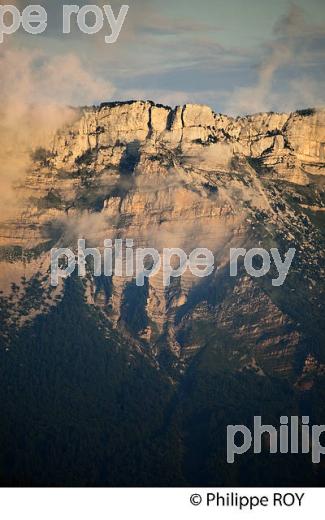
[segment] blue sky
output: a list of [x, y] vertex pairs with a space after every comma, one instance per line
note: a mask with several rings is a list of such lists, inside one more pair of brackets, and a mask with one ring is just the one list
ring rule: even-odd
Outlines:
[[[106, 96], [104, 88], [100, 90], [102, 99], [126, 99], [135, 98], [150, 99], [171, 105], [195, 102], [210, 104], [216, 111], [236, 114], [266, 110], [287, 111], [308, 106], [325, 105], [324, 85], [325, 73], [325, 0], [204, 0], [129, 0], [130, 9], [117, 43], [110, 46], [104, 43], [104, 35], [108, 34], [108, 27], [97, 35], [87, 36], [75, 31], [69, 36], [63, 36], [60, 30], [61, 5], [69, 1], [48, 1], [38, 2], [47, 8], [49, 19], [49, 29], [41, 36], [29, 36], [20, 31], [12, 45], [32, 52], [40, 51], [47, 60], [67, 54], [73, 54], [92, 77], [108, 86]], [[111, 2], [101, 0], [96, 2], [78, 1], [79, 6], [88, 3], [111, 3], [117, 12], [122, 3], [115, 0]], [[83, 102], [75, 92], [75, 102]], [[102, 101], [94, 96], [92, 103]], [[22, 6], [27, 3], [18, 1]]]

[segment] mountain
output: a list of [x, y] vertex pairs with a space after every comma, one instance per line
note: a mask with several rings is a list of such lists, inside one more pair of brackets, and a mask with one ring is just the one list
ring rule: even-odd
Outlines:
[[[324, 308], [325, 110], [308, 109], [289, 114], [264, 113], [236, 118], [214, 113], [208, 106], [188, 105], [174, 108], [141, 101], [107, 103], [76, 110], [75, 122], [61, 129], [47, 147], [33, 150], [26, 175], [16, 188], [16, 215], [2, 220], [0, 238], [1, 284], [1, 380], [4, 426], [1, 431], [0, 484], [23, 485], [314, 485], [324, 480], [324, 465], [312, 465], [309, 455], [244, 455], [233, 466], [226, 463], [226, 428], [228, 424], [252, 424], [254, 415], [262, 415], [265, 424], [279, 424], [280, 415], [309, 415], [312, 424], [324, 424], [325, 329]], [[103, 254], [104, 239], [133, 239], [135, 247], [182, 248], [188, 254], [197, 247], [209, 248], [214, 254], [216, 269], [208, 278], [197, 278], [187, 271], [165, 288], [161, 272], [138, 287], [133, 276], [94, 276], [90, 264], [83, 280], [75, 275], [53, 287], [50, 282], [50, 250], [54, 247], [76, 248], [78, 238], [85, 238], [88, 247], [98, 247]], [[290, 247], [297, 251], [283, 287], [275, 287], [271, 281], [278, 276], [274, 265], [264, 278], [250, 277], [241, 261], [237, 277], [229, 277], [230, 248], [277, 248], [283, 258]]]

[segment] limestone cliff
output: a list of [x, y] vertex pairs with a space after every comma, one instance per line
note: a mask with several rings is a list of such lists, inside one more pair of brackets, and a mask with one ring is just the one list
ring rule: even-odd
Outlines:
[[[142, 101], [104, 103], [99, 107], [83, 109], [74, 124], [61, 130], [46, 149], [33, 151], [33, 166], [17, 193], [21, 208], [19, 216], [1, 224], [1, 285], [12, 305], [6, 324], [17, 327], [40, 312], [46, 312], [63, 290], [49, 287], [49, 249], [54, 246], [74, 247], [78, 238], [85, 238], [88, 244], [101, 247], [105, 238], [131, 238], [137, 246], [158, 247], [181, 247], [189, 252], [198, 247], [209, 247], [215, 255], [216, 269], [213, 276], [203, 282], [187, 273], [168, 288], [164, 289], [161, 274], [150, 279], [146, 288], [136, 289], [132, 277], [93, 278], [89, 273], [85, 284], [88, 303], [101, 309], [111, 326], [128, 338], [133, 345], [160, 363], [167, 351], [172, 357], [172, 365], [183, 371], [192, 356], [212, 341], [219, 345], [223, 353], [219, 361], [238, 370], [251, 370], [299, 378], [309, 355], [316, 356], [320, 365], [324, 360], [320, 345], [323, 332], [321, 322], [323, 287], [319, 281], [325, 271], [322, 259], [325, 163], [325, 111], [308, 110], [287, 114], [267, 113], [235, 118], [214, 113], [208, 106], [190, 105], [173, 108]], [[226, 276], [230, 247], [269, 247], [273, 244], [285, 251], [289, 246], [298, 248], [297, 261], [285, 288], [274, 292], [268, 280], [263, 282], [252, 279], [242, 272], [236, 280], [229, 281]], [[27, 302], [31, 283], [37, 286], [39, 296]], [[307, 299], [312, 320], [301, 310]]]

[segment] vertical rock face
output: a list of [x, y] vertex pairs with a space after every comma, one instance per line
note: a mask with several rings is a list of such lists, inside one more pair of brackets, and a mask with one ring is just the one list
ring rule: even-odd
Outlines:
[[194, 143], [210, 145], [217, 143], [227, 143], [235, 152], [259, 161], [261, 168], [272, 173], [277, 173], [278, 177], [303, 184], [308, 183], [308, 175], [322, 175], [324, 171], [322, 165], [325, 152], [325, 111], [311, 109], [289, 114], [264, 113], [235, 119], [215, 113], [207, 106], [190, 104], [173, 109], [148, 102], [137, 101], [126, 103], [103, 103], [99, 109], [87, 109], [80, 120], [73, 127], [57, 136], [53, 150], [56, 155], [55, 167], [69, 166], [73, 168], [74, 162], [90, 149], [101, 150], [104, 161], [107, 156], [102, 150], [109, 149], [115, 159], [119, 158], [114, 147], [133, 142], [158, 141], [172, 147], [180, 145], [191, 148]]
[[[195, 277], [188, 271], [165, 288], [161, 272], [148, 280], [144, 287], [136, 287], [133, 275], [115, 276], [107, 280], [87, 275], [87, 302], [101, 310], [110, 325], [158, 362], [165, 351], [172, 354], [173, 362], [182, 370], [194, 354], [211, 341], [227, 349], [227, 363], [238, 369], [296, 377], [302, 372], [306, 356], [325, 356], [319, 347], [311, 355], [310, 350], [324, 336], [320, 320], [323, 289], [319, 279], [323, 272], [321, 249], [323, 245], [322, 224], [324, 197], [325, 111], [308, 110], [289, 114], [259, 114], [235, 119], [215, 113], [207, 106], [194, 105], [172, 108], [141, 101], [126, 103], [106, 103], [97, 108], [85, 109], [79, 120], [58, 133], [41, 160], [36, 160], [20, 192], [23, 202], [20, 218], [1, 224], [1, 284], [7, 295], [12, 291], [11, 282], [19, 285], [14, 297], [16, 326], [23, 321], [19, 315], [19, 306], [26, 296], [28, 284], [37, 278], [44, 293], [29, 310], [31, 317], [49, 308], [49, 250], [54, 246], [75, 248], [78, 238], [85, 238], [88, 244], [103, 249], [104, 239], [133, 239], [135, 247], [182, 248], [188, 253], [199, 247], [209, 248], [213, 252], [216, 264], [214, 274], [205, 280]], [[275, 291], [269, 280], [251, 279], [241, 271], [235, 280], [229, 278], [229, 250], [234, 247], [277, 247], [284, 253], [290, 247], [297, 247], [297, 260], [286, 287]], [[304, 319], [302, 309], [307, 298], [310, 305], [311, 319]], [[56, 289], [57, 298], [64, 288]]]

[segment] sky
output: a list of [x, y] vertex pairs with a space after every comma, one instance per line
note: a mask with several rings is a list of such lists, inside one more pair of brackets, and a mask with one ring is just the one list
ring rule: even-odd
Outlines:
[[[37, 36], [27, 35], [22, 29], [7, 38], [0, 48], [0, 73], [4, 78], [7, 66], [12, 68], [7, 88], [16, 83], [24, 83], [28, 74], [25, 99], [31, 102], [41, 100], [45, 103], [50, 99], [63, 104], [96, 104], [103, 101], [133, 99], [148, 99], [170, 105], [189, 103], [209, 104], [215, 111], [233, 115], [269, 111], [291, 111], [299, 108], [325, 106], [325, 0], [317, 0], [124, 0], [130, 7], [117, 42], [113, 44], [106, 44], [103, 37], [110, 33], [108, 24], [96, 35], [84, 35], [74, 27], [70, 35], [62, 35], [62, 4], [69, 4], [67, 0], [38, 1], [48, 11], [48, 27], [45, 33]], [[123, 2], [102, 0], [79, 1], [79, 6], [94, 2], [99, 6], [110, 3], [116, 16]], [[29, 2], [17, 0], [15, 5], [22, 10]], [[20, 88], [20, 95], [24, 97], [24, 90]], [[0, 95], [5, 87], [0, 85]]]

